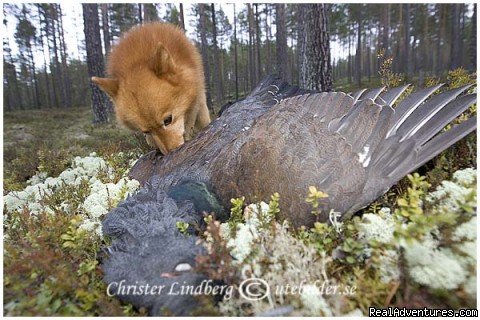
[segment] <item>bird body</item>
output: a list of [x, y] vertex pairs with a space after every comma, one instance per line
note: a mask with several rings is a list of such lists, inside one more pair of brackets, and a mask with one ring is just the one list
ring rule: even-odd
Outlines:
[[163, 189], [173, 186], [187, 177], [205, 183], [219, 199], [221, 204], [228, 207], [231, 198], [245, 196], [247, 202], [266, 200], [276, 191], [281, 195], [280, 205], [283, 217], [296, 226], [313, 224], [316, 218], [310, 214], [309, 205], [305, 201], [308, 186], [314, 186], [329, 196], [321, 204], [322, 214], [319, 219], [326, 222], [330, 209], [341, 213], [344, 219], [367, 205], [387, 191], [396, 182], [475, 129], [476, 123], [474, 118], [454, 127], [452, 131], [436, 136], [446, 125], [476, 101], [475, 95], [466, 95], [456, 98], [469, 87], [460, 88], [436, 95], [424, 101], [441, 86], [424, 89], [406, 96], [394, 110], [392, 106], [408, 86], [390, 89], [384, 92], [383, 88], [369, 90], [350, 95], [341, 92], [323, 93], [307, 92], [270, 77], [264, 80], [249, 97], [231, 106], [210, 126], [195, 139], [172, 154], [152, 162], [150, 157], [143, 158], [131, 171], [131, 176], [143, 182], [156, 174]]
[[[104, 233], [113, 239], [104, 268], [107, 283], [117, 282], [124, 277], [131, 281], [172, 281], [158, 276], [160, 271], [170, 274], [175, 265], [186, 261], [193, 262], [200, 249], [190, 240], [196, 236], [180, 235], [175, 224], [180, 221], [201, 224], [203, 211], [221, 211], [221, 207], [228, 209], [231, 198], [246, 196], [246, 202], [265, 200], [277, 191], [280, 195], [281, 218], [288, 219], [293, 226], [311, 226], [317, 219], [327, 221], [330, 210], [338, 211], [344, 220], [380, 196], [409, 172], [414, 170], [477, 128], [475, 116], [442, 133], [443, 128], [476, 101], [475, 95], [460, 95], [467, 87], [456, 89], [427, 98], [438, 90], [438, 86], [421, 90], [406, 96], [393, 108], [394, 104], [407, 87], [365, 90], [352, 94], [311, 92], [290, 86], [273, 77], [267, 77], [248, 97], [231, 105], [197, 137], [164, 157], [157, 158], [152, 154], [142, 157], [132, 169], [130, 175], [142, 183], [145, 187], [109, 213], [103, 223]], [[166, 297], [144, 298], [122, 294], [123, 298], [137, 306], [145, 306], [154, 314], [158, 314], [159, 306], [170, 307], [175, 314], [187, 314], [192, 304], [188, 298], [172, 301]], [[321, 215], [311, 215], [311, 207], [305, 200], [310, 185], [329, 195], [320, 202]], [[203, 278], [194, 272], [178, 275], [194, 284]]]

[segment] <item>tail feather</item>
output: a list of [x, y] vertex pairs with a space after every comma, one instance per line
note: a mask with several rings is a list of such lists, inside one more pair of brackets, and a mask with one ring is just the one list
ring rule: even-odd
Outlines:
[[364, 167], [368, 166], [371, 160], [373, 155], [377, 149], [382, 143], [390, 127], [391, 120], [394, 110], [390, 106], [386, 105], [382, 107], [382, 108], [375, 127], [370, 136], [364, 145], [363, 144], [362, 150], [359, 155], [362, 163]]
[[330, 108], [325, 108], [324, 113], [324, 119], [327, 123], [334, 119], [339, 119], [348, 113], [351, 108], [352, 104], [352, 97], [341, 92], [335, 93], [335, 95], [337, 95], [336, 103]]
[[364, 145], [374, 130], [378, 120], [382, 107], [373, 103], [374, 102], [370, 99], [359, 101], [354, 108], [342, 119], [336, 132], [340, 133], [352, 146], [352, 150], [357, 153], [361, 151]]
[[470, 94], [458, 98], [452, 101], [441, 110], [428, 121], [428, 125], [424, 125], [411, 138], [416, 140], [418, 145], [422, 145], [432, 138], [436, 134], [449, 123], [454, 119], [464, 112], [465, 110], [476, 102], [476, 94]]
[[382, 165], [382, 171], [381, 171], [384, 176], [389, 178], [393, 177], [399, 168], [406, 167], [410, 168], [413, 170], [416, 168], [411, 168], [415, 162], [416, 154], [414, 141], [408, 141], [405, 143], [399, 144], [397, 149], [392, 153]]
[[385, 88], [386, 87], [382, 87], [380, 88], [376, 88], [365, 91], [361, 96], [362, 101], [363, 100], [367, 99], [371, 99], [374, 101], [376, 100], [383, 91]]
[[438, 85], [432, 87], [426, 88], [413, 93], [400, 102], [398, 106], [395, 109], [395, 113], [393, 117], [393, 125], [389, 132], [388, 131], [387, 137], [395, 135], [397, 130], [411, 114], [415, 111], [417, 107], [425, 101], [428, 97], [443, 85]]
[[381, 105], [391, 106], [392, 107], [393, 105], [401, 95], [410, 85], [408, 83], [407, 85], [396, 87], [386, 91], [379, 96], [376, 102], [380, 104]]
[[244, 100], [245, 103], [257, 103], [261, 102], [267, 105], [272, 105], [284, 98], [313, 92], [311, 90], [301, 89], [298, 87], [289, 85], [288, 83], [277, 76], [273, 75], [269, 75], [260, 81], [258, 85], [255, 88]]
[[451, 101], [455, 99], [459, 94], [463, 92], [472, 86], [468, 85], [463, 87], [444, 92], [434, 96], [427, 101], [413, 112], [397, 130], [397, 135], [401, 137], [400, 141], [410, 138], [436, 114]]
[[472, 132], [476, 129], [476, 123], [477, 117], [475, 116], [459, 124], [455, 125], [450, 129], [431, 140], [422, 147], [419, 152], [419, 155], [415, 164], [415, 167], [419, 167], [440, 153], [444, 150], [463, 138], [467, 135]]
[[[429, 98], [440, 86], [440, 85], [415, 92], [401, 101], [396, 108], [392, 110], [391, 106], [407, 86], [392, 89], [380, 94], [375, 103], [382, 105], [382, 110], [376, 120], [375, 128], [371, 132], [368, 138], [362, 146], [362, 151], [358, 153], [360, 161], [367, 172], [367, 179], [359, 203], [349, 209], [353, 212], [363, 207], [382, 194], [407, 174], [413, 171], [476, 129], [476, 117], [469, 119], [458, 125], [454, 126], [445, 132], [440, 133], [445, 126], [476, 102], [476, 94], [460, 95], [470, 87], [468, 85], [463, 87], [439, 94]], [[361, 121], [357, 124], [351, 116], [347, 127], [361, 125]], [[360, 143], [364, 140], [354, 139], [351, 141]], [[341, 119], [340, 124], [344, 123], [345, 119]], [[359, 146], [354, 145], [354, 150]], [[358, 108], [359, 102], [354, 108]], [[340, 128], [347, 132], [346, 128]], [[361, 134], [367, 134], [366, 130]]]
[[405, 162], [389, 175], [390, 179], [394, 183], [410, 172], [421, 166], [457, 142], [476, 129], [476, 116], [475, 116], [459, 124], [452, 127], [452, 128], [429, 141], [416, 152], [417, 155], [413, 163]]
[[428, 123], [430, 124], [429, 120], [450, 102], [456, 98], [460, 94], [470, 87], [470, 85], [451, 90], [434, 96], [427, 101], [413, 112], [397, 130], [397, 135], [401, 137], [400, 142], [411, 137], [421, 128]]
[[348, 94], [354, 99], [354, 103], [355, 103], [359, 100], [362, 95], [367, 89], [362, 89], [357, 91], [353, 93]]

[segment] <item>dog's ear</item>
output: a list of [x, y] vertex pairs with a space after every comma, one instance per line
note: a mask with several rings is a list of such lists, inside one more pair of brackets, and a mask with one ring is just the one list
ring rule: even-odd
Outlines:
[[160, 43], [158, 43], [154, 54], [150, 62], [150, 67], [153, 72], [159, 77], [169, 74], [171, 75], [175, 73], [176, 67], [170, 54], [166, 48]]
[[119, 80], [108, 78], [91, 77], [91, 81], [97, 85], [106, 93], [112, 98], [114, 98], [117, 94], [119, 86], [118, 81]]

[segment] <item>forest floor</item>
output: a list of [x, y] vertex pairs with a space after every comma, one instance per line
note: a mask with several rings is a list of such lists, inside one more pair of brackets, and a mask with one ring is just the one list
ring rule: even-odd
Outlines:
[[4, 194], [9, 191], [22, 189], [26, 185], [26, 181], [36, 173], [39, 167], [54, 176], [66, 169], [70, 160], [75, 156], [85, 156], [93, 152], [103, 155], [117, 153], [123, 151], [141, 153], [149, 150], [143, 138], [119, 126], [114, 120], [107, 124], [99, 125], [92, 124], [92, 112], [90, 108], [72, 108], [65, 109], [22, 110], [4, 113]]
[[[342, 286], [356, 286], [357, 295], [345, 297], [326, 297], [314, 290], [298, 296], [286, 296], [274, 302], [274, 309], [284, 306], [294, 307], [291, 315], [368, 315], [368, 306], [460, 308], [475, 307], [476, 285], [476, 256], [472, 249], [476, 240], [476, 191], [476, 135], [470, 135], [455, 146], [444, 152], [419, 170], [420, 174], [404, 179], [352, 221], [333, 225], [317, 223], [312, 229], [291, 230], [274, 217], [278, 212], [278, 199], [274, 194], [268, 204], [250, 206], [239, 199], [232, 201], [232, 217], [223, 229], [212, 222], [208, 229], [213, 242], [206, 245], [228, 253], [224, 258], [238, 271], [249, 270], [276, 284], [295, 278], [297, 282], [317, 280], [327, 274], [332, 281]], [[149, 149], [142, 136], [137, 136], [115, 124], [93, 125], [90, 108], [24, 110], [4, 113], [4, 315], [65, 315], [100, 315], [104, 316], [141, 315], [145, 312], [107, 296], [97, 253], [110, 241], [97, 232], [101, 220], [92, 209], [102, 209], [102, 216], [126, 196], [125, 188], [132, 193], [137, 186], [124, 178], [135, 160]], [[265, 302], [250, 304], [237, 295], [229, 301], [223, 301], [203, 313], [218, 315], [257, 315], [272, 309], [271, 304]], [[263, 227], [256, 225], [253, 218], [256, 214], [269, 223]], [[311, 189], [306, 202], [318, 201], [316, 190]], [[255, 240], [244, 236], [250, 232], [259, 235]], [[243, 280], [239, 271], [234, 283]], [[220, 234], [227, 229], [237, 230], [233, 233]], [[449, 87], [463, 85], [465, 81], [460, 82]], [[220, 248], [226, 243], [234, 247]], [[223, 237], [228, 241], [214, 242]], [[221, 278], [227, 283], [233, 279]]]

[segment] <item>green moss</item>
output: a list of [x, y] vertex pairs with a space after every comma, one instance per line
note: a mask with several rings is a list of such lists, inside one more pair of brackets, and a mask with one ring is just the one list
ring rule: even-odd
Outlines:
[[[130, 306], [122, 304], [119, 300], [106, 296], [106, 286], [102, 280], [103, 275], [98, 263], [98, 254], [100, 246], [107, 243], [94, 234], [86, 232], [78, 227], [83, 219], [67, 212], [81, 213], [81, 206], [89, 194], [89, 181], [83, 181], [77, 186], [63, 185], [56, 192], [42, 197], [41, 204], [53, 210], [52, 214], [42, 213], [32, 216], [28, 210], [4, 213], [4, 314], [12, 316], [90, 316], [94, 315], [111, 316], [134, 315], [139, 313]], [[4, 116], [4, 193], [25, 188], [29, 179], [38, 172], [45, 172], [47, 176], [56, 176], [70, 165], [75, 156], [85, 156], [94, 151], [102, 155], [114, 170], [115, 176], [109, 180], [119, 179], [130, 166], [129, 162], [141, 152], [129, 132], [119, 128], [114, 124], [93, 127], [90, 123], [91, 111], [87, 109], [75, 109], [63, 110], [53, 109], [51, 110], [6, 112]], [[64, 203], [69, 205], [68, 212], [65, 211]], [[19, 136], [27, 138], [18, 140]]]
[[101, 315], [123, 315], [123, 310], [119, 301], [106, 295], [106, 286], [102, 281], [102, 274], [97, 262], [97, 254], [100, 244], [99, 239], [78, 229], [79, 218], [63, 215], [49, 215], [44, 213], [31, 217], [28, 211], [10, 213], [9, 221], [16, 221], [15, 228], [8, 228], [5, 232], [7, 238], [4, 242], [4, 300], [7, 305], [5, 315], [39, 316], [64, 315], [72, 316]]
[[[38, 171], [46, 172], [50, 176], [56, 176], [66, 168], [74, 156], [85, 156], [93, 152], [103, 156], [115, 155], [121, 152], [128, 153], [133, 152], [139, 155], [149, 150], [138, 136], [118, 126], [115, 122], [99, 125], [91, 125], [91, 110], [83, 108], [73, 108], [68, 110], [58, 109], [30, 110], [5, 112], [4, 117], [4, 192], [23, 189], [26, 185], [27, 180]], [[115, 161], [124, 161], [127, 157], [122, 158], [116, 157]]]

